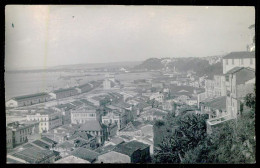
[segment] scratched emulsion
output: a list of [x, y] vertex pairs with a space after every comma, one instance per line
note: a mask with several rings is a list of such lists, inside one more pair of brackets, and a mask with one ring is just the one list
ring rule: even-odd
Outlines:
[[[44, 59], [44, 70], [48, 69], [47, 68], [47, 64], [48, 50], [49, 32], [49, 21], [50, 17], [49, 19], [50, 15], [50, 6], [48, 6], [47, 9], [46, 24], [46, 28], [45, 32], [46, 34], [45, 38]], [[46, 90], [46, 72], [45, 70], [42, 74], [42, 83], [41, 92], [47, 91]]]

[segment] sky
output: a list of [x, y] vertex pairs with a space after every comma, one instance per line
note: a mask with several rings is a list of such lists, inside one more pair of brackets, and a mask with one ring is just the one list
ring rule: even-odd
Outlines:
[[254, 34], [253, 30], [248, 29], [249, 26], [255, 23], [255, 12], [254, 7], [245, 7], [181, 6], [127, 6], [119, 5], [105, 6], [84, 5], [80, 6], [74, 5], [53, 5], [49, 6], [45, 5], [7, 5], [5, 9], [5, 66], [7, 70], [11, 69], [30, 68], [42, 68], [61, 65], [92, 63], [122, 62], [131, 61], [143, 61], [149, 58], [178, 57], [201, 57], [219, 55], [223, 55], [233, 51], [246, 51], [246, 45], [251, 43]]

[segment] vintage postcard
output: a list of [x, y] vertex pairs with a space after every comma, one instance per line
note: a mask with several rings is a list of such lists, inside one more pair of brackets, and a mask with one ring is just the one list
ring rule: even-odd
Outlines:
[[6, 164], [24, 164], [88, 163], [195, 163], [256, 163], [255, 114], [255, 63], [255, 8], [248, 6], [144, 6], [110, 5], [6, 5], [5, 10], [5, 95], [6, 117]]

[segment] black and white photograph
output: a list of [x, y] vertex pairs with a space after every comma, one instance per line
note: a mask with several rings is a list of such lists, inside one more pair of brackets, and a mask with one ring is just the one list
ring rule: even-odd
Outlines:
[[256, 164], [255, 108], [256, 86], [255, 27], [255, 6], [204, 6], [114, 5], [5, 5], [4, 73], [6, 136], [6, 164], [100, 164], [113, 163], [154, 164], [161, 163], [184, 164]]

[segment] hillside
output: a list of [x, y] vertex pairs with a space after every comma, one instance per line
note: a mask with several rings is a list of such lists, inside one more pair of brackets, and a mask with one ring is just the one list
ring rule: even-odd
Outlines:
[[140, 64], [134, 67], [134, 69], [139, 70], [161, 70], [167, 68], [171, 70], [175, 69], [180, 72], [183, 72], [192, 71], [196, 72], [198, 76], [208, 75], [211, 78], [213, 75], [222, 74], [222, 63], [220, 62], [216, 64], [210, 65], [208, 61], [204, 59], [198, 58], [191, 57], [187, 58], [173, 58], [175, 59], [164, 58], [160, 59], [156, 58], [151, 58], [146, 60]]

